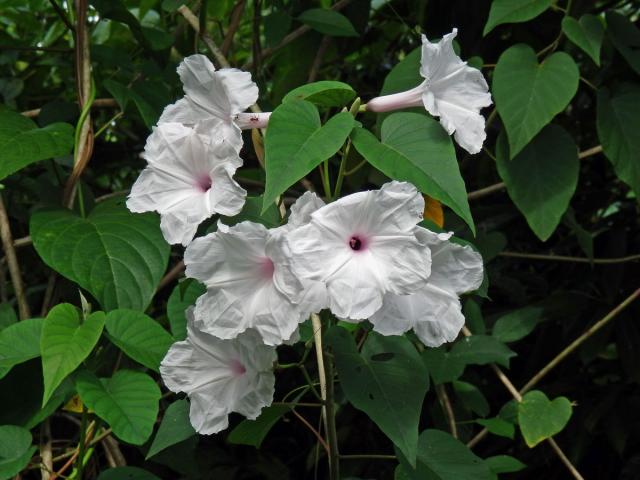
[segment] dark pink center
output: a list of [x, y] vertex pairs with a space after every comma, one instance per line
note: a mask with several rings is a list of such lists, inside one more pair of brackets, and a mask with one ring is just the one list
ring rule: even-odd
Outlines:
[[362, 236], [358, 235], [353, 235], [349, 240], [349, 247], [354, 251], [360, 251], [365, 249], [366, 248], [366, 244], [365, 240]]
[[260, 274], [262, 278], [267, 279], [271, 279], [273, 276], [275, 268], [272, 260], [268, 257], [264, 257], [261, 261], [260, 266]]
[[234, 376], [241, 376], [245, 374], [246, 372], [246, 367], [238, 360], [233, 359], [230, 363], [230, 367], [231, 371]]
[[197, 181], [197, 187], [200, 191], [205, 192], [206, 192], [211, 188], [212, 184], [212, 180], [209, 174], [203, 174], [201, 175], [200, 175]]

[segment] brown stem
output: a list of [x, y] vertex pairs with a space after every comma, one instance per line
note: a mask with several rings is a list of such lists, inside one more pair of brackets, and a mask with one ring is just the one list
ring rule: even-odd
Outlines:
[[50, 419], [46, 419], [41, 425], [40, 430], [40, 439], [39, 446], [41, 461], [41, 476], [42, 480], [50, 480], [50, 475], [53, 471], [52, 443]]
[[[115, 99], [109, 98], [98, 98], [100, 99], [95, 99], [90, 108], [115, 108], [119, 106]], [[41, 113], [41, 108], [36, 108], [38, 109], [34, 109], [21, 112], [22, 115], [31, 118], [36, 117]]]
[[397, 455], [375, 454], [349, 454], [347, 455], [340, 455], [340, 459], [349, 460], [360, 460], [364, 459], [383, 460], [390, 460], [397, 461]]
[[439, 401], [447, 419], [451, 433], [454, 438], [458, 438], [457, 426], [452, 406], [444, 385], [442, 384], [436, 386], [436, 391]]
[[576, 257], [556, 255], [539, 254], [535, 254], [520, 252], [503, 251], [498, 254], [500, 256], [514, 258], [521, 258], [525, 259], [549, 261], [578, 263], [595, 264], [599, 264], [604, 265], [625, 263], [640, 260], [640, 254], [636, 254], [623, 257], [607, 258], [597, 258], [591, 259], [584, 257]]
[[324, 448], [328, 456], [330, 453], [329, 447], [324, 439], [320, 433], [301, 415], [293, 409], [291, 411], [314, 435], [318, 441], [320, 445]]
[[0, 235], [7, 262], [12, 283], [18, 306], [20, 320], [28, 319], [31, 316], [20, 268], [13, 243], [13, 240], [8, 215], [2, 198], [0, 194]]
[[182, 274], [185, 268], [184, 260], [179, 261], [161, 280], [156, 291], [160, 291], [161, 290], [170, 284]]
[[315, 81], [323, 62], [324, 56], [331, 42], [331, 37], [327, 35], [324, 35], [321, 41], [319, 46], [308, 76], [308, 82], [310, 83]]
[[238, 29], [240, 24], [246, 3], [246, 0], [238, 0], [232, 10], [230, 24], [220, 49], [222, 54], [226, 57], [228, 54], [232, 44], [234, 36]]

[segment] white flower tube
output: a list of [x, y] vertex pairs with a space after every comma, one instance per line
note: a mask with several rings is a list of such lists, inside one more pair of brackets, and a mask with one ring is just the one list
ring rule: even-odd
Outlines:
[[246, 221], [230, 227], [220, 224], [217, 232], [195, 239], [185, 251], [186, 276], [204, 282], [208, 291], [197, 300], [195, 310], [195, 325], [202, 330], [223, 339], [233, 338], [251, 327], [261, 335], [264, 342], [269, 345], [277, 345], [289, 340], [296, 331], [299, 323], [305, 319], [304, 314], [294, 302], [302, 293], [304, 287], [291, 271], [288, 258], [284, 254], [281, 235], [275, 235], [261, 224]]
[[[155, 128], [146, 143], [144, 157], [148, 164], [134, 184], [127, 201], [128, 210], [138, 213], [156, 210], [161, 216], [161, 228], [166, 241], [172, 244], [181, 243], [186, 246], [193, 238], [200, 223], [215, 213], [231, 216], [239, 213], [245, 202], [246, 192], [233, 178], [235, 171], [243, 163], [234, 146], [225, 140], [214, 141], [196, 130], [177, 123], [164, 123]], [[206, 129], [221, 122], [211, 121], [201, 125]]]
[[[222, 340], [199, 330], [189, 321], [187, 340], [174, 343], [160, 364], [160, 373], [165, 384], [172, 392], [186, 392], [190, 400], [190, 421], [196, 431], [202, 434], [214, 434], [228, 427], [228, 413], [237, 412], [250, 419], [258, 418], [263, 407], [270, 405], [273, 400], [275, 379], [273, 372], [273, 364], [277, 357], [274, 347], [265, 346], [256, 332], [250, 330], [231, 340]], [[192, 316], [189, 309], [186, 316]]]
[[422, 35], [422, 50], [420, 74], [425, 80], [418, 86], [408, 91], [375, 98], [368, 102], [366, 106], [367, 110], [375, 112], [383, 112], [419, 106], [423, 105], [430, 114], [440, 118], [440, 122], [449, 135], [453, 134], [457, 143], [470, 153], [474, 154], [479, 152], [486, 137], [484, 117], [479, 113], [481, 108], [489, 106], [492, 102], [487, 83], [480, 71], [469, 66], [455, 54], [452, 43], [457, 33], [457, 29], [453, 29], [452, 33], [446, 35], [437, 43], [432, 43], [427, 40], [426, 36]]
[[[233, 122], [236, 117], [241, 118], [245, 121], [244, 111], [256, 102], [259, 94], [258, 86], [252, 81], [250, 73], [231, 68], [217, 70], [207, 57], [198, 53], [185, 58], [178, 67], [177, 71], [183, 84], [185, 96], [173, 104], [166, 107], [160, 118], [158, 123], [176, 122], [191, 126], [210, 119], [217, 119], [221, 123], [216, 123], [211, 131], [216, 138], [225, 138], [239, 150], [242, 145], [242, 139], [239, 127]], [[262, 115], [253, 123], [258, 123], [268, 120], [268, 116]], [[250, 124], [253, 117], [249, 116], [247, 120]]]
[[293, 274], [300, 278], [321, 282], [327, 286], [328, 305], [336, 316], [355, 321], [366, 319], [381, 307], [384, 293], [408, 294], [414, 292], [426, 284], [430, 271], [429, 253], [414, 234], [416, 225], [421, 220], [424, 207], [424, 199], [411, 184], [393, 181], [384, 185], [380, 190], [361, 192], [344, 197], [313, 212], [309, 223], [294, 229], [286, 237], [287, 252], [291, 258]]
[[468, 246], [459, 245], [448, 241], [452, 234], [437, 234], [419, 226], [416, 233], [431, 251], [431, 275], [425, 287], [410, 295], [401, 295], [389, 294], [385, 295], [382, 308], [372, 315], [369, 321], [373, 324], [374, 330], [384, 335], [401, 335], [412, 329], [426, 346], [434, 347], [455, 340], [465, 322], [458, 295], [480, 288], [483, 278], [483, 262], [480, 254]]

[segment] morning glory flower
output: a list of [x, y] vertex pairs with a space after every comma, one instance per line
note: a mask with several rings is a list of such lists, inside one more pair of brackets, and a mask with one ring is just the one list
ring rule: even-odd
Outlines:
[[[174, 343], [162, 361], [160, 367], [160, 373], [165, 384], [172, 392], [185, 392], [190, 400], [190, 422], [197, 432], [203, 434], [214, 434], [228, 427], [228, 415], [232, 412], [237, 412], [250, 419], [255, 419], [260, 415], [262, 408], [271, 404], [273, 400], [275, 379], [273, 372], [273, 364], [277, 357], [274, 347], [265, 346], [256, 332], [249, 330], [231, 340], [220, 339], [199, 330], [189, 321], [187, 340]], [[193, 316], [190, 308], [187, 312], [188, 317]]]
[[429, 276], [430, 264], [429, 254], [414, 233], [416, 225], [422, 218], [424, 200], [412, 184], [394, 181], [384, 185], [380, 190], [361, 192], [346, 196], [311, 213], [311, 220], [306, 224], [291, 231], [285, 238], [288, 254], [291, 258], [293, 273], [300, 278], [324, 283], [327, 288], [328, 304], [333, 313], [339, 317], [356, 321], [367, 318], [380, 308], [384, 293], [409, 294], [424, 286]]
[[192, 127], [200, 122], [212, 119], [220, 120], [211, 131], [219, 138], [225, 138], [239, 149], [243, 146], [240, 128], [233, 122], [236, 118], [244, 128], [258, 128], [267, 124], [269, 114], [242, 114], [245, 110], [256, 102], [259, 94], [258, 86], [251, 80], [251, 73], [232, 68], [217, 69], [205, 55], [196, 54], [185, 58], [176, 69], [183, 84], [185, 96], [173, 104], [166, 107], [159, 120], [159, 124], [175, 121]]
[[382, 308], [372, 315], [368, 320], [373, 324], [374, 330], [384, 335], [401, 335], [412, 329], [418, 337], [426, 346], [433, 347], [455, 340], [465, 322], [459, 299], [460, 294], [476, 290], [480, 287], [483, 279], [483, 263], [480, 254], [468, 246], [464, 246], [450, 242], [451, 233], [438, 234], [418, 226], [416, 234], [430, 250], [431, 263], [431, 274], [426, 285], [411, 295], [397, 295], [389, 293], [385, 295]]
[[[242, 161], [233, 145], [224, 140], [214, 141], [199, 131], [177, 123], [166, 123], [155, 127], [152, 134], [148, 137], [143, 155], [148, 164], [133, 185], [127, 201], [128, 210], [136, 213], [156, 211], [161, 215], [161, 230], [168, 243], [188, 245], [193, 238], [200, 223], [215, 213], [231, 216], [240, 212], [245, 202], [246, 192], [232, 177]], [[202, 126], [212, 125], [210, 121]]]
[[284, 253], [282, 236], [269, 230], [261, 224], [245, 221], [231, 227], [219, 223], [217, 232], [195, 239], [185, 251], [186, 276], [205, 283], [208, 291], [197, 299], [194, 314], [196, 327], [212, 335], [225, 339], [234, 338], [247, 329], [253, 328], [261, 335], [264, 342], [269, 345], [278, 345], [290, 339], [297, 330], [298, 324], [307, 317], [293, 301], [302, 295], [304, 287], [291, 270], [289, 259]]
[[453, 134], [457, 143], [470, 153], [474, 154], [479, 152], [486, 137], [484, 117], [479, 113], [481, 109], [492, 104], [491, 96], [488, 90], [488, 86], [481, 72], [477, 69], [470, 67], [455, 54], [452, 43], [457, 33], [457, 29], [453, 29], [452, 33], [446, 35], [437, 43], [432, 43], [422, 34], [422, 52], [420, 74], [425, 79], [419, 86], [407, 91], [375, 98], [366, 104], [367, 111], [384, 112], [423, 105], [430, 114], [440, 118], [440, 122], [449, 135]]

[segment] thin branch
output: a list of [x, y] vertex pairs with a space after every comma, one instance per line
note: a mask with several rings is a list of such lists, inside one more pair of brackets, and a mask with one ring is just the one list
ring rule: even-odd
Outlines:
[[7, 262], [12, 283], [18, 306], [20, 319], [23, 320], [31, 317], [30, 309], [28, 303], [20, 268], [13, 243], [13, 240], [8, 215], [2, 198], [0, 195], [0, 235]]
[[52, 443], [50, 419], [48, 418], [40, 425], [40, 436], [39, 447], [41, 462], [41, 480], [49, 480], [50, 475], [53, 471], [52, 448]]
[[340, 455], [340, 459], [347, 460], [360, 460], [364, 459], [383, 460], [388, 460], [397, 461], [397, 455], [375, 454], [349, 454], [347, 455]]
[[602, 152], [604, 150], [603, 149], [602, 145], [598, 145], [583, 151], [579, 152], [579, 156], [578, 154], [579, 159], [583, 159], [597, 154]]
[[70, 30], [75, 36], [75, 28], [69, 19], [65, 11], [58, 4], [55, 0], [49, 0], [49, 2], [52, 6], [60, 18], [66, 26], [68, 30]]
[[315, 81], [321, 67], [327, 50], [331, 42], [332, 38], [328, 35], [324, 35], [321, 41], [309, 73], [307, 81], [310, 83]]
[[177, 10], [185, 19], [190, 24], [194, 31], [198, 34], [217, 61], [220, 66], [224, 68], [230, 68], [231, 66], [226, 57], [211, 38], [206, 32], [201, 32], [198, 18], [186, 5], [182, 5]]
[[[263, 49], [257, 63], [261, 63], [263, 60], [303, 35], [311, 29], [308, 25], [303, 25], [287, 35], [283, 39], [279, 44], [273, 47]], [[330, 8], [331, 10], [338, 11], [346, 7], [353, 0], [340, 0]], [[253, 66], [255, 62], [255, 59], [251, 59], [242, 66], [242, 70], [250, 70]]]
[[[91, 106], [92, 109], [99, 108], [115, 108], [119, 106], [116, 100], [111, 98], [100, 98], [94, 100]], [[22, 115], [31, 118], [37, 117], [40, 113], [42, 109], [38, 108], [21, 112]]]
[[234, 36], [238, 29], [240, 24], [246, 3], [246, 0], [238, 0], [233, 9], [231, 13], [231, 18], [228, 29], [222, 44], [221, 48], [220, 48], [222, 55], [227, 56], [232, 45]]
[[[562, 462], [576, 480], [584, 480], [584, 478], [572, 464], [554, 440], [551, 437], [546, 439], [546, 440], [552, 447]], [[522, 402], [522, 396], [509, 379], [502, 371], [499, 367], [492, 363], [490, 365], [500, 380], [517, 402]], [[473, 335], [465, 325], [462, 330], [463, 334], [468, 337]], [[475, 438], [467, 444], [470, 448], [477, 443], [477, 441], [471, 445]]]
[[520, 252], [504, 251], [499, 253], [499, 256], [514, 258], [520, 258], [524, 259], [548, 261], [577, 263], [594, 264], [606, 265], [626, 263], [640, 260], [640, 254], [636, 254], [623, 257], [605, 258], [597, 258], [591, 259], [584, 257], [575, 257], [558, 255], [544, 254], [536, 254]]
[[20, 46], [4, 45], [0, 45], [0, 50], [7, 50], [30, 51], [57, 52], [58, 53], [70, 53], [74, 50], [70, 48], [50, 47], [30, 46]]
[[293, 409], [290, 411], [311, 431], [325, 450], [328, 456], [329, 454], [329, 447], [324, 439], [316, 429], [311, 425], [309, 423], [305, 418]]
[[458, 438], [458, 434], [457, 429], [456, 422], [452, 406], [444, 385], [441, 384], [436, 386], [436, 392], [440, 403], [443, 410], [448, 421], [451, 434], [454, 438]]
[[170, 284], [182, 274], [185, 269], [185, 265], [183, 260], [179, 261], [161, 280], [156, 291], [160, 291]]

